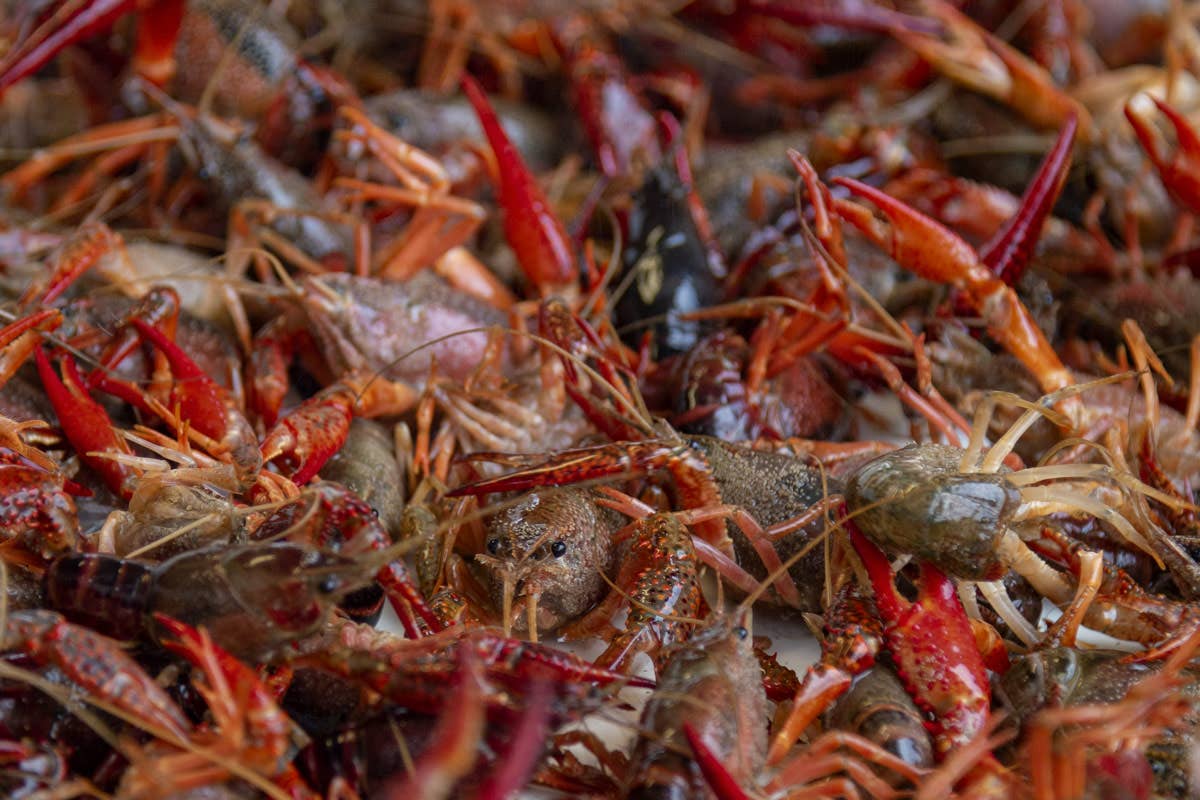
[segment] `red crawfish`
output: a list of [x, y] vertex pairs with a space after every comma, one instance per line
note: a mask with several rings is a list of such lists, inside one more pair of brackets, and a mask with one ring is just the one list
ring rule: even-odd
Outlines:
[[[673, 643], [687, 638], [692, 620], [698, 618], [705, 606], [699, 580], [699, 563], [690, 534], [675, 515], [663, 513], [636, 520], [629, 526], [628, 545], [621, 556], [614, 587], [600, 604], [568, 629], [568, 637], [603, 629], [610, 645], [594, 660], [597, 665], [607, 668], [632, 669], [631, 656], [638, 652], [648, 652], [659, 671], [665, 657], [664, 649]], [[621, 631], [611, 631], [611, 622], [620, 608], [627, 604], [630, 610]]]
[[[290, 762], [292, 725], [255, 671], [215, 644], [204, 628], [199, 630], [159, 613], [153, 620], [166, 634], [163, 644], [166, 649], [186, 659], [193, 667], [193, 683], [207, 704], [212, 723], [193, 730], [186, 739], [188, 747], [155, 745], [138, 755], [121, 779], [120, 792], [130, 797], [156, 797], [165, 789], [184, 791], [249, 777], [276, 782], [290, 781], [295, 790], [303, 787]], [[223, 759], [239, 767], [236, 773], [219, 763]], [[208, 753], [196, 752], [196, 748], [206, 748]]]
[[25, 653], [39, 663], [57, 667], [71, 680], [91, 695], [115, 706], [149, 729], [183, 739], [190, 727], [182, 712], [165, 692], [122, 648], [119, 642], [64, 619], [62, 615], [46, 610], [15, 611], [7, 616], [4, 637], [5, 648]]

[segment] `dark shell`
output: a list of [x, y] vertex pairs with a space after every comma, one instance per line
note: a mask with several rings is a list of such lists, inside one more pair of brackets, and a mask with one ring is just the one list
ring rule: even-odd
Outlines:
[[884, 549], [909, 554], [933, 563], [952, 576], [969, 580], [995, 580], [1007, 570], [997, 556], [997, 542], [1005, 533], [1006, 523], [1020, 504], [1019, 491], [1001, 474], [969, 474], [958, 472], [963, 451], [950, 445], [920, 444], [887, 453], [860, 468], [846, 484], [846, 504], [861, 532]]

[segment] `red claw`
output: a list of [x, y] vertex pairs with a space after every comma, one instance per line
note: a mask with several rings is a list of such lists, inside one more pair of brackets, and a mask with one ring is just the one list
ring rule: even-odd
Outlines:
[[1078, 118], [1072, 114], [1068, 118], [1053, 147], [1045, 157], [1022, 199], [1020, 209], [980, 251], [980, 260], [991, 269], [994, 275], [1009, 286], [1016, 285], [1027, 265], [1045, 222], [1060, 194], [1067, 175], [1073, 143], [1078, 126]]
[[137, 406], [159, 416], [173, 426], [181, 426], [185, 422], [211, 442], [205, 446], [214, 447], [212, 455], [229, 459], [239, 482], [248, 486], [254, 483], [262, 464], [262, 457], [254, 431], [229, 394], [200, 368], [185, 352], [159, 329], [139, 319], [132, 319], [131, 323], [143, 337], [157, 348], [165, 357], [175, 380], [167, 407], [147, 396], [137, 387], [97, 375], [98, 385]]
[[790, 713], [775, 727], [766, 763], [773, 765], [782, 762], [807, 727], [849, 689], [855, 677], [873, 666], [883, 638], [882, 623], [856, 582], [848, 582], [836, 591], [832, 602], [826, 612], [821, 660], [809, 667], [795, 692]]
[[1178, 151], [1170, 156], [1160, 150], [1158, 136], [1154, 126], [1143, 118], [1133, 109], [1132, 101], [1125, 106], [1124, 112], [1148, 156], [1158, 172], [1165, 187], [1175, 200], [1194, 213], [1200, 213], [1200, 136], [1185, 117], [1172, 106], [1156, 97], [1148, 95], [1159, 111], [1165, 115], [1173, 127], [1178, 143]]
[[299, 486], [308, 483], [344, 444], [354, 415], [355, 397], [346, 387], [334, 386], [310, 398], [281, 420], [268, 432], [260, 446], [264, 461], [284, 466], [283, 473]]
[[[1013, 289], [997, 278], [966, 241], [944, 226], [908, 205], [875, 188], [852, 179], [839, 177], [832, 181], [876, 206], [885, 219], [881, 220], [869, 209], [857, 203], [839, 199], [833, 200], [838, 215], [861, 231], [903, 266], [923, 277], [962, 289], [986, 322], [988, 332], [1029, 370], [1046, 394], [1074, 385], [1074, 379]], [[1077, 397], [1065, 397], [1056, 406], [1078, 425], [1084, 410]], [[1012, 242], [1018, 246], [1034, 230], [1032, 217], [1013, 224]], [[1004, 260], [999, 249], [992, 249], [996, 259]]]
[[876, 188], [852, 179], [838, 177], [832, 182], [873, 203], [887, 219], [887, 223], [877, 220], [870, 210], [858, 204], [836, 199], [834, 203], [837, 213], [886, 250], [897, 262], [925, 278], [962, 287], [974, 296], [976, 291], [990, 291], [996, 279], [979, 261], [975, 252], [968, 243], [941, 224]]
[[164, 335], [158, 328], [136, 319], [131, 322], [142, 336], [162, 352], [167, 359], [176, 382], [173, 398], [179, 405], [182, 418], [187, 420], [199, 432], [219, 441], [227, 431], [226, 410], [231, 404], [226, 392], [193, 361], [179, 346]]
[[[98, 0], [76, 8], [74, 14], [54, 14], [37, 29], [27, 42], [14, 48], [8, 55], [0, 71], [0, 93], [35, 72], [50, 61], [56, 54], [68, 46], [93, 34], [110, 28], [116, 20], [135, 7], [137, 0]], [[70, 5], [64, 5], [60, 11], [70, 9]]]
[[136, 35], [137, 42], [133, 60], [134, 70], [140, 75], [158, 86], [164, 86], [174, 75], [176, 67], [174, 56], [175, 45], [186, 9], [186, 0], [150, 0], [141, 3]]
[[61, 323], [61, 312], [55, 309], [45, 309], [22, 317], [0, 328], [0, 347], [7, 347], [15, 341], [26, 332], [37, 329], [52, 329]]
[[506, 238], [527, 277], [538, 287], [543, 296], [572, 291], [578, 280], [576, 264], [569, 236], [516, 148], [509, 139], [481, 87], [469, 75], [462, 78], [462, 88], [474, 108], [496, 159], [499, 176], [499, 195], [505, 211], [504, 224]]
[[26, 315], [0, 328], [0, 386], [4, 386], [26, 361], [40, 339], [37, 335], [29, 335], [32, 331], [51, 330], [58, 327], [62, 321], [62, 313], [54, 309], [45, 309]]
[[989, 721], [990, 691], [987, 673], [970, 624], [958, 598], [954, 583], [936, 567], [926, 562], [921, 564], [918, 600], [912, 604], [895, 590], [891, 567], [885, 554], [864, 536], [851, 521], [847, 521], [851, 541], [866, 569], [874, 592], [876, 605], [884, 620], [887, 645], [903, 682], [916, 703], [934, 716], [937, 748], [943, 756], [973, 740]]
[[683, 731], [691, 747], [698, 766], [712, 791], [721, 800], [750, 800], [750, 796], [740, 787], [733, 776], [712, 751], [699, 733], [689, 724], [684, 724]]
[[108, 487], [127, 501], [131, 498], [137, 474], [128, 466], [107, 456], [113, 454], [131, 454], [128, 445], [115, 431], [107, 413], [86, 391], [73, 358], [66, 356], [63, 360], [63, 380], [59, 379], [42, 348], [38, 347], [34, 352], [38, 371], [45, 391], [59, 419], [61, 428], [82, 462], [101, 476]]
[[0, 93], [42, 68], [63, 49], [90, 36], [108, 31], [126, 13], [138, 11], [137, 45], [133, 61], [137, 72], [158, 85], [163, 85], [174, 73], [174, 47], [186, 5], [185, 0], [90, 0], [82, 3], [64, 3], [24, 42], [13, 48], [0, 66]]

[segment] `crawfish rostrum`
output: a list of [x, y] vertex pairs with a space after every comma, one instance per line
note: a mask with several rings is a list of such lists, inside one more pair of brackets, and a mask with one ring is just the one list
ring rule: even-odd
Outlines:
[[0, 755], [0, 786], [7, 797], [503, 798], [540, 793], [596, 798], [1200, 797], [1200, 501], [1200, 232], [1200, 75], [1195, 2], [864, 0], [695, 2], [82, 0], [5, 3], [0, 11]]

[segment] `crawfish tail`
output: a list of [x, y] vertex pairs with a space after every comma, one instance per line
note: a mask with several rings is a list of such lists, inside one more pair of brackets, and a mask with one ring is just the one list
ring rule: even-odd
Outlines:
[[148, 597], [152, 581], [152, 568], [144, 563], [105, 554], [87, 554], [76, 553], [61, 556], [52, 561], [42, 578], [48, 605], [73, 621], [117, 639], [134, 639], [143, 631], [143, 615], [148, 606]]

